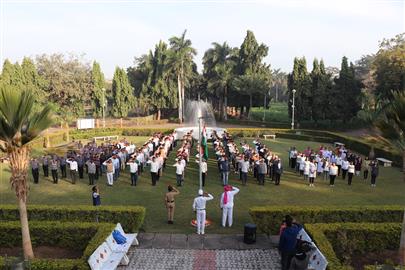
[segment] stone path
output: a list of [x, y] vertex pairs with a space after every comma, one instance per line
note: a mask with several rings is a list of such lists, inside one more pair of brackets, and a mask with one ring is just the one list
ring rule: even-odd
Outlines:
[[139, 246], [131, 248], [128, 255], [130, 260], [130, 264], [124, 267], [120, 267], [119, 270], [151, 269], [162, 270], [226, 270], [249, 269], [263, 269], [272, 270], [280, 269], [280, 258], [276, 248], [278, 240], [277, 237], [268, 237], [264, 235], [258, 235], [256, 243], [251, 245], [243, 244], [243, 235], [207, 234], [203, 236], [198, 235], [142, 233], [138, 236]]

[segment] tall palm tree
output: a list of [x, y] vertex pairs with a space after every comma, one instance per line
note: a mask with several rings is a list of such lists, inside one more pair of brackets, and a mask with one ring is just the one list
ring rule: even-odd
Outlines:
[[[382, 132], [383, 137], [389, 141], [393, 146], [398, 148], [402, 152], [403, 162], [403, 179], [405, 182], [405, 92], [393, 91], [392, 93], [393, 99], [386, 106], [382, 108], [380, 115], [380, 119], [376, 121], [376, 125], [378, 129]], [[403, 220], [401, 236], [399, 254], [400, 252], [400, 260], [402, 267], [405, 263], [405, 211]]]
[[185, 86], [188, 81], [192, 76], [193, 58], [197, 53], [195, 49], [191, 47], [192, 43], [191, 40], [185, 38], [186, 32], [188, 30], [184, 30], [184, 31], [180, 37], [175, 36], [169, 39], [170, 44], [171, 48], [170, 61], [171, 70], [175, 73], [177, 77], [178, 93], [179, 101], [178, 112], [180, 123], [184, 122], [183, 121], [184, 115], [184, 108], [185, 102], [184, 98]]
[[33, 95], [28, 91], [19, 92], [12, 88], [3, 86], [0, 90], [0, 150], [7, 153], [10, 161], [9, 165], [11, 170], [10, 182], [12, 187], [16, 194], [19, 208], [20, 218], [22, 233], [22, 242], [24, 255], [25, 259], [30, 259], [34, 257], [30, 236], [29, 229], [26, 205], [28, 190], [27, 174], [31, 149], [29, 143], [38, 136], [41, 132], [49, 127], [52, 122], [50, 116], [51, 111], [49, 106], [44, 107], [41, 111], [33, 113], [34, 99]]

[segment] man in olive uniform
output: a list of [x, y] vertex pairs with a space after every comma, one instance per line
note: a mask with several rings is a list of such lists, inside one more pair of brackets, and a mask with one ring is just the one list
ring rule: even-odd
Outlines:
[[168, 191], [165, 196], [165, 205], [167, 209], [168, 213], [168, 224], [173, 224], [174, 212], [175, 208], [175, 204], [174, 197], [180, 194], [180, 192], [174, 187], [170, 185], [168, 187]]

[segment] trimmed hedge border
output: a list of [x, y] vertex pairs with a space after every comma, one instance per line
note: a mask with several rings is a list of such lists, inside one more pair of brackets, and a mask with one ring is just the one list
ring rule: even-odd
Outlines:
[[257, 224], [259, 230], [269, 235], [273, 235], [278, 234], [281, 223], [285, 216], [285, 215], [290, 214], [300, 222], [304, 224], [322, 223], [353, 222], [372, 222], [381, 223], [385, 222], [394, 223], [401, 223], [404, 211], [404, 206], [361, 206], [345, 207], [323, 206], [268, 206], [257, 206], [249, 209], [249, 213], [252, 218], [254, 223]]
[[[349, 269], [354, 269], [349, 265], [342, 264], [344, 253], [351, 253], [355, 251], [362, 253], [379, 251], [387, 249], [398, 248], [401, 233], [402, 223], [326, 223], [322, 223], [320, 224], [309, 224], [305, 225], [305, 229], [312, 238], [327, 259], [328, 261], [328, 269], [338, 270]], [[371, 269], [368, 265], [365, 269]], [[374, 265], [372, 269], [376, 269]]]
[[[117, 224], [100, 223], [64, 222], [46, 222], [30, 221], [30, 228], [31, 238], [33, 246], [48, 245], [82, 250], [82, 256], [77, 259], [42, 259], [36, 258], [30, 261], [30, 269], [35, 270], [51, 270], [55, 269], [62, 270], [87, 270], [90, 268], [87, 261], [90, 256], [98, 246], [102, 244]], [[21, 246], [21, 226], [19, 221], [11, 221], [0, 223], [0, 246], [6, 247]], [[5, 270], [8, 266], [4, 257], [0, 257], [0, 268]]]
[[[146, 209], [140, 206], [102, 206], [98, 207], [81, 205], [73, 206], [57, 205], [53, 206], [39, 205], [28, 205], [27, 209], [28, 211], [28, 219], [31, 221], [48, 221], [52, 220], [59, 221], [71, 221], [94, 222], [97, 214], [99, 222], [115, 223], [121, 223], [125, 231], [132, 232], [138, 232], [144, 220]], [[19, 220], [19, 214], [18, 207], [14, 205], [0, 205], [0, 221], [15, 221]]]

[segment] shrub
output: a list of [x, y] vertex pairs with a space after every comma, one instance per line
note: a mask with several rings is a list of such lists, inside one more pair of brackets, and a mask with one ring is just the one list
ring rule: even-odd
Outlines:
[[[121, 223], [124, 229], [129, 232], [137, 232], [143, 223], [145, 215], [145, 208], [140, 206], [102, 206], [98, 207], [90, 206], [66, 206], [60, 205], [56, 206], [36, 205], [28, 205], [28, 217], [30, 221], [47, 221], [51, 220], [64, 221], [77, 221], [90, 222], [94, 221], [97, 214], [99, 222], [117, 223]], [[19, 214], [18, 207], [13, 205], [0, 205], [0, 221], [8, 221], [19, 220]]]
[[350, 255], [355, 254], [365, 254], [369, 252], [378, 252], [388, 249], [393, 250], [398, 249], [401, 232], [401, 223], [339, 223], [329, 224], [313, 224], [305, 225], [305, 228], [329, 262], [328, 269], [352, 269], [349, 264], [350, 262]]
[[344, 207], [322, 206], [299, 206], [301, 207], [287, 206], [283, 207], [277, 206], [260, 206], [249, 208], [249, 213], [254, 221], [257, 225], [259, 230], [267, 234], [277, 234], [281, 223], [287, 214], [291, 215], [299, 221], [304, 224], [320, 223], [349, 222], [401, 222], [403, 215], [403, 207], [399, 206], [366, 206]]
[[157, 132], [161, 132], [165, 134], [169, 134], [169, 133], [173, 132], [173, 128], [117, 128], [97, 128], [99, 129], [83, 130], [75, 130], [70, 132], [71, 137], [76, 140], [83, 139], [90, 139], [97, 136], [119, 135], [120, 136], [150, 136]]
[[281, 138], [283, 138], [297, 140], [312, 141], [316, 142], [331, 143], [332, 141], [333, 140], [329, 137], [325, 137], [317, 136], [306, 135], [290, 133], [276, 133], [276, 137]]
[[[75, 259], [45, 259], [35, 258], [29, 262], [30, 269], [35, 270], [48, 270], [57, 269], [61, 270], [82, 269], [89, 269], [87, 261], [90, 256], [98, 246], [102, 244], [115, 227], [115, 224], [99, 223], [59, 222], [46, 222], [30, 221], [30, 230], [33, 247], [43, 245], [61, 247], [78, 250], [82, 251], [82, 257]], [[21, 245], [21, 227], [19, 222], [12, 221], [10, 222], [2, 222], [0, 225], [0, 247], [12, 247]], [[8, 266], [6, 260], [0, 256], [0, 268], [4, 270]]]

